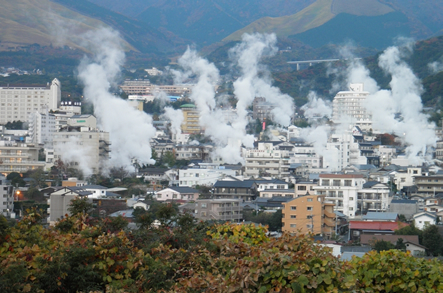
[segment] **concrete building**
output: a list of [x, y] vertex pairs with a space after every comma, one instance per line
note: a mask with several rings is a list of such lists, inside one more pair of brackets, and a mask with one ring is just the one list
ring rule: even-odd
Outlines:
[[374, 181], [370, 181], [363, 184], [363, 188], [358, 191], [358, 201], [357, 208], [362, 214], [368, 212], [386, 212], [389, 207], [389, 202], [390, 188], [386, 184]]
[[391, 160], [396, 156], [396, 148], [391, 146], [382, 145], [378, 145], [380, 146], [375, 147], [374, 152], [378, 157], [379, 155], [380, 164], [381, 166], [385, 166], [391, 164]]
[[129, 95], [136, 94], [145, 94], [149, 92], [150, 92], [151, 84], [149, 80], [125, 80], [121, 86], [120, 84], [120, 89], [121, 87], [122, 91]]
[[257, 149], [253, 149], [247, 150], [246, 154], [245, 173], [245, 177], [253, 177], [255, 178], [264, 176], [268, 177], [279, 178], [283, 178], [289, 176], [289, 169], [290, 165], [289, 160], [289, 150], [280, 149], [279, 146], [275, 145], [271, 142], [259, 142]]
[[3, 216], [7, 217], [10, 216], [13, 211], [14, 201], [14, 199], [13, 186], [7, 183], [6, 177], [1, 174], [0, 175], [0, 212]]
[[49, 206], [48, 211], [49, 216], [48, 221], [50, 225], [55, 225], [55, 223], [61, 219], [63, 219], [66, 215], [70, 216], [69, 208], [72, 200], [74, 200], [78, 198], [82, 198], [86, 197], [92, 193], [86, 191], [81, 187], [63, 187], [51, 193], [48, 202]]
[[258, 119], [262, 122], [266, 121], [266, 119], [273, 120], [272, 110], [276, 107], [274, 105], [266, 101], [266, 98], [262, 97], [256, 97], [253, 102], [253, 120]]
[[319, 174], [320, 179], [319, 186], [313, 187], [317, 195], [324, 195], [328, 201], [334, 202], [336, 211], [340, 211], [349, 218], [354, 218], [358, 209], [358, 192], [362, 189], [365, 182], [363, 175], [359, 174]]
[[402, 190], [404, 187], [409, 186], [413, 186], [415, 183], [415, 177], [424, 175], [422, 173], [422, 169], [419, 167], [409, 167], [405, 170], [399, 170], [395, 172], [394, 177], [394, 182], [396, 185], [398, 190]]
[[347, 133], [337, 134], [332, 134], [326, 146], [326, 150], [323, 157], [323, 167], [328, 168], [328, 170], [333, 172], [342, 171], [345, 167], [353, 165], [363, 165], [367, 164], [367, 158], [361, 154], [358, 140], [352, 132], [348, 131]]
[[80, 115], [81, 113], [81, 106], [82, 106], [81, 102], [73, 101], [61, 101], [59, 109], [60, 111], [68, 113], [72, 113], [76, 115]]
[[183, 114], [184, 120], [181, 126], [181, 129], [183, 133], [190, 134], [199, 134], [202, 130], [199, 124], [199, 112], [196, 108], [194, 104], [185, 104], [180, 107]]
[[42, 148], [38, 145], [22, 143], [13, 141], [0, 140], [0, 173], [4, 174], [8, 174], [12, 172], [24, 173], [30, 170], [41, 168], [45, 167], [45, 161], [38, 161], [39, 150]]
[[179, 208], [182, 212], [187, 211], [191, 213], [194, 217], [200, 220], [225, 221], [236, 222], [240, 222], [243, 218], [243, 208], [241, 204], [242, 201], [239, 199], [200, 199], [192, 203], [188, 203]]
[[317, 169], [323, 167], [323, 158], [315, 152], [313, 145], [303, 144], [299, 144], [297, 143], [289, 153], [289, 164], [301, 164], [306, 165], [310, 169]]
[[306, 181], [308, 182], [300, 181], [302, 182], [297, 182], [294, 186], [294, 198], [301, 197], [299, 196], [311, 195], [316, 193], [314, 189], [314, 187], [318, 186], [318, 184], [311, 181]]
[[241, 199], [245, 201], [251, 201], [255, 199], [258, 195], [256, 182], [252, 180], [246, 180], [242, 181], [238, 180], [225, 180], [221, 181], [217, 181], [214, 185], [213, 192], [215, 198], [224, 199]]
[[200, 160], [205, 161], [209, 160], [211, 153], [213, 149], [213, 146], [208, 144], [204, 145], [193, 145], [189, 144], [187, 145], [176, 145], [175, 147], [175, 151], [176, 159], [179, 160]]
[[53, 140], [53, 136], [56, 131], [56, 120], [54, 115], [49, 113], [47, 110], [40, 112], [36, 111], [29, 116], [29, 122], [28, 133], [30, 137], [30, 142], [34, 144], [42, 144], [46, 147], [52, 147]]
[[414, 177], [415, 181], [415, 185], [416, 185], [418, 190], [417, 191], [419, 195], [429, 196], [433, 196], [437, 193], [443, 192], [443, 176], [441, 175], [434, 175], [432, 176], [416, 176]]
[[43, 111], [46, 109], [55, 111], [59, 107], [61, 100], [61, 85], [59, 80], [54, 79], [50, 85], [49, 83], [45, 86], [12, 87], [8, 86], [4, 87], [0, 87], [0, 124], [6, 124], [7, 122], [20, 121], [27, 121], [30, 114], [36, 111]]
[[227, 176], [236, 176], [237, 174], [236, 170], [225, 168], [222, 166], [217, 166], [214, 168], [197, 168], [179, 169], [179, 186], [183, 187], [186, 186], [190, 187], [198, 185], [201, 186], [211, 186], [217, 181], [222, 179]]
[[332, 121], [337, 124], [342, 123], [348, 123], [359, 126], [363, 130], [367, 131], [372, 130], [372, 117], [367, 111], [364, 105], [366, 99], [369, 95], [369, 92], [364, 91], [364, 84], [362, 83], [349, 84], [349, 91], [341, 91], [337, 93], [333, 100], [333, 106]]
[[283, 211], [282, 209], [283, 216], [282, 220], [283, 224], [282, 231], [297, 234], [303, 234], [312, 233], [315, 235], [321, 235], [330, 238], [335, 231], [336, 223], [336, 216], [334, 212], [334, 202], [326, 200], [324, 195], [306, 195], [294, 199], [286, 203], [283, 203]]
[[162, 75], [163, 72], [162, 71], [157, 69], [156, 67], [152, 67], [151, 69], [145, 69], [146, 72], [151, 76], [155, 76]]
[[408, 221], [411, 219], [413, 215], [419, 212], [419, 204], [417, 200], [396, 199], [393, 199], [390, 203], [389, 208], [389, 212], [394, 212], [400, 215], [404, 215]]
[[54, 153], [54, 160], [60, 159], [64, 162], [75, 168], [92, 173], [98, 172], [103, 162], [109, 159], [110, 147], [109, 133], [99, 131], [96, 127], [96, 118], [91, 115], [75, 115], [68, 119], [67, 126], [55, 134], [53, 139]]

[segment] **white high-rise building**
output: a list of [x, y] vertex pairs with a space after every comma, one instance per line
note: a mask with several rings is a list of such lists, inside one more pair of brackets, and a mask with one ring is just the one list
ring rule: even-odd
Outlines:
[[47, 110], [42, 113], [36, 111], [30, 115], [29, 120], [29, 124], [28, 133], [30, 137], [30, 142], [36, 144], [43, 144], [47, 147], [52, 147], [53, 136], [56, 131], [56, 120], [54, 115], [49, 113]]
[[362, 165], [367, 164], [367, 158], [361, 155], [358, 142], [357, 141], [351, 132], [340, 134], [332, 134], [326, 146], [326, 150], [323, 156], [323, 166], [330, 171], [342, 171], [345, 167], [353, 165]]
[[358, 126], [363, 130], [367, 131], [372, 129], [372, 117], [366, 109], [364, 104], [366, 99], [369, 95], [369, 92], [364, 91], [364, 83], [356, 83], [354, 84], [350, 84], [349, 91], [342, 91], [338, 92], [333, 101], [333, 106], [332, 121], [337, 124], [344, 123], [350, 124]]
[[0, 175], [0, 214], [2, 214], [5, 216], [9, 216], [13, 211], [13, 200], [14, 202], [13, 193], [13, 186], [9, 184], [6, 183], [6, 177], [1, 174]]
[[50, 85], [37, 87], [38, 86], [22, 87], [0, 87], [0, 124], [6, 124], [7, 122], [20, 121], [28, 121], [29, 115], [36, 111], [42, 112], [46, 109], [55, 111], [59, 107], [61, 100], [61, 85], [59, 79], [54, 79]]

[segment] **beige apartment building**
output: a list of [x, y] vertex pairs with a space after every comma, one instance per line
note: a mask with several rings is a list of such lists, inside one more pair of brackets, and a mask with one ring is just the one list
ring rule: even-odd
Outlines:
[[200, 220], [209, 220], [222, 221], [239, 222], [243, 219], [243, 209], [241, 205], [242, 200], [238, 199], [199, 199], [193, 203], [189, 203], [179, 209], [183, 211], [191, 211], [194, 217]]
[[54, 79], [51, 84], [44, 86], [14, 87], [0, 87], [0, 124], [6, 124], [7, 122], [20, 121], [28, 121], [29, 115], [36, 111], [53, 110], [53, 111], [57, 110], [60, 105], [61, 99], [61, 85], [59, 80]]
[[308, 195], [304, 196], [301, 196], [283, 204], [283, 216], [282, 220], [283, 224], [282, 231], [297, 234], [303, 234], [312, 233], [315, 235], [321, 235], [327, 238], [331, 237], [332, 233], [335, 232], [336, 218], [334, 211], [334, 202], [325, 200], [325, 195]]
[[27, 172], [28, 170], [32, 170], [45, 167], [45, 161], [38, 161], [38, 156], [40, 147], [38, 145], [22, 143], [18, 143], [13, 141], [0, 140], [0, 173], [7, 175], [12, 172], [23, 173]]
[[183, 124], [182, 122], [181, 128], [183, 133], [192, 134], [199, 134], [202, 130], [199, 124], [199, 112], [194, 104], [185, 104], [180, 107], [183, 113], [184, 119]]

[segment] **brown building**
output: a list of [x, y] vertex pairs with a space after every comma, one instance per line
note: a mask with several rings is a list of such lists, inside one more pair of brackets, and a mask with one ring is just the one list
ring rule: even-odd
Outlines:
[[326, 201], [324, 195], [307, 195], [305, 196], [301, 196], [283, 204], [283, 216], [282, 220], [283, 224], [282, 230], [285, 232], [306, 234], [307, 233], [312, 233], [315, 235], [322, 235], [329, 238], [335, 230], [336, 223], [335, 221], [336, 217], [334, 211], [334, 205], [331, 201]]
[[210, 220], [221, 221], [240, 222], [243, 217], [243, 208], [241, 205], [242, 200], [238, 199], [199, 199], [194, 202], [183, 205], [179, 207], [181, 212], [189, 212], [196, 218], [200, 220]]

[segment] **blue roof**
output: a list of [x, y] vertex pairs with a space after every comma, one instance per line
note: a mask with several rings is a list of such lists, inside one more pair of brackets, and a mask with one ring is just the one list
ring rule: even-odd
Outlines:
[[413, 200], [401, 199], [393, 199], [391, 202], [391, 204], [416, 204], [417, 202], [417, 200]]
[[398, 215], [397, 213], [389, 212], [368, 212], [367, 214], [363, 216], [363, 220], [383, 220], [394, 221], [396, 220]]
[[231, 181], [225, 180], [227, 181], [218, 181], [214, 184], [214, 188], [225, 187], [229, 187], [246, 188], [250, 188], [254, 187], [255, 183], [256, 182], [251, 180], [239, 181]]

